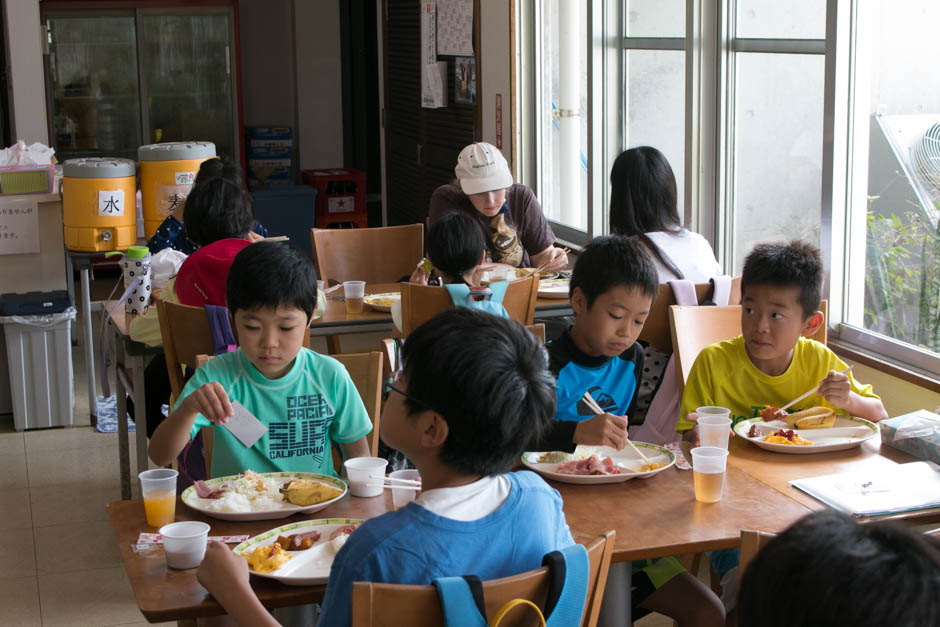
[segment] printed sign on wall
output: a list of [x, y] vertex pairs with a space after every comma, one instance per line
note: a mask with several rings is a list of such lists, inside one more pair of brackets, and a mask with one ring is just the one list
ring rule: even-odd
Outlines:
[[35, 201], [25, 200], [1, 200], [0, 205], [0, 254], [11, 254], [36, 253], [40, 252], [39, 237], [38, 205]]

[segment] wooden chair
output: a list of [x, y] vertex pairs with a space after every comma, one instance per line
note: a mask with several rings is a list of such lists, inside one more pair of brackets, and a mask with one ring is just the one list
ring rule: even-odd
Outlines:
[[378, 452], [379, 440], [379, 425], [381, 410], [383, 379], [383, 358], [381, 352], [377, 352], [332, 355], [336, 360], [343, 364], [349, 373], [365, 406], [373, 425], [369, 438], [370, 456], [376, 456]]
[[360, 280], [369, 283], [394, 283], [410, 275], [423, 255], [423, 224], [413, 224], [404, 226], [346, 229], [311, 229], [311, 237], [319, 278], [327, 282], [331, 281], [340, 282], [351, 280]]
[[[443, 626], [444, 622], [438, 595], [435, 586], [418, 586], [360, 582], [354, 582], [352, 593], [352, 627], [396, 627], [402, 625]], [[543, 609], [548, 586], [548, 567], [543, 567], [520, 575], [483, 582], [483, 589], [488, 621], [509, 601], [518, 598], [525, 598], [533, 601]], [[589, 555], [590, 571], [587, 596], [581, 626], [588, 627], [596, 625], [604, 592], [615, 536], [615, 531], [608, 531], [586, 546]], [[532, 624], [532, 613], [518, 610], [506, 615], [500, 627]]]
[[[677, 304], [671, 287], [667, 282], [659, 285], [659, 290], [643, 328], [637, 340], [645, 342], [654, 348], [664, 353], [670, 354], [674, 351], [670, 328], [668, 311], [670, 307]], [[695, 284], [696, 299], [700, 303], [711, 298], [712, 290], [712, 282]], [[732, 283], [728, 305], [737, 305], [741, 303], [740, 277], [734, 277]]]
[[[444, 287], [418, 285], [401, 282], [402, 337], [406, 338], [413, 330], [439, 313], [454, 306], [453, 302]], [[538, 277], [533, 276], [511, 282], [508, 287], [503, 300], [503, 305], [511, 318], [525, 325], [533, 325], [538, 288]]]
[[757, 554], [759, 550], [769, 542], [776, 534], [765, 532], [749, 530], [741, 530], [741, 538], [739, 562], [739, 580], [744, 574], [747, 567]]
[[[682, 392], [692, 366], [699, 353], [708, 345], [735, 337], [741, 333], [741, 305], [733, 305], [718, 307], [685, 307], [673, 305], [669, 309], [669, 319], [680, 393]], [[822, 300], [819, 310], [824, 314], [824, 322], [811, 338], [825, 344], [827, 339], [827, 300]]]

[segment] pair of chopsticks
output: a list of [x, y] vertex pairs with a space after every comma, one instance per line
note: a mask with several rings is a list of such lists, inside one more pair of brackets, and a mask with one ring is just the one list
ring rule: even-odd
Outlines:
[[[820, 385], [818, 385], [813, 388], [790, 402], [784, 406], [779, 409], [782, 411], [784, 411], [818, 391]], [[849, 366], [840, 372], [840, 374], [846, 374], [852, 370], [854, 366]]]
[[[545, 270], [552, 261], [546, 261], [541, 264], [537, 267], [529, 271], [526, 275], [520, 278], [527, 278], [534, 275], [538, 274], [542, 271]], [[564, 247], [560, 250], [566, 255], [571, 252], [569, 248]]]
[[[584, 401], [593, 412], [598, 415], [606, 413], [600, 407], [590, 393], [588, 390], [582, 397]], [[650, 463], [649, 459], [639, 448], [635, 446], [628, 437], [627, 442], [632, 448], [646, 463]]]
[[373, 483], [367, 483], [366, 486], [371, 487], [398, 488], [406, 488], [420, 489], [422, 485], [420, 480], [414, 480], [388, 477], [383, 475], [370, 475], [370, 478], [382, 481], [382, 483], [375, 482]]

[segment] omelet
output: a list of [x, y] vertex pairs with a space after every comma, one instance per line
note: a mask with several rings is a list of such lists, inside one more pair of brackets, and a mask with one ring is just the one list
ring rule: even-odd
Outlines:
[[338, 496], [342, 493], [341, 489], [335, 487], [313, 479], [295, 479], [282, 486], [281, 491], [287, 500], [291, 503], [298, 506], [304, 507], [321, 503], [328, 501]]
[[250, 569], [260, 573], [268, 573], [277, 570], [294, 556], [284, 551], [279, 544], [275, 543], [267, 546], [258, 546], [250, 553], [242, 555], [248, 563]]

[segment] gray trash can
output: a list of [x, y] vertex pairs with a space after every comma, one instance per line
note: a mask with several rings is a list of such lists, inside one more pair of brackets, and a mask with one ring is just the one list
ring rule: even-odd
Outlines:
[[60, 313], [30, 316], [12, 316], [0, 317], [5, 336], [14, 419], [14, 428], [18, 430], [72, 425], [74, 402], [72, 356], [70, 334], [70, 326], [77, 313], [73, 306]]

